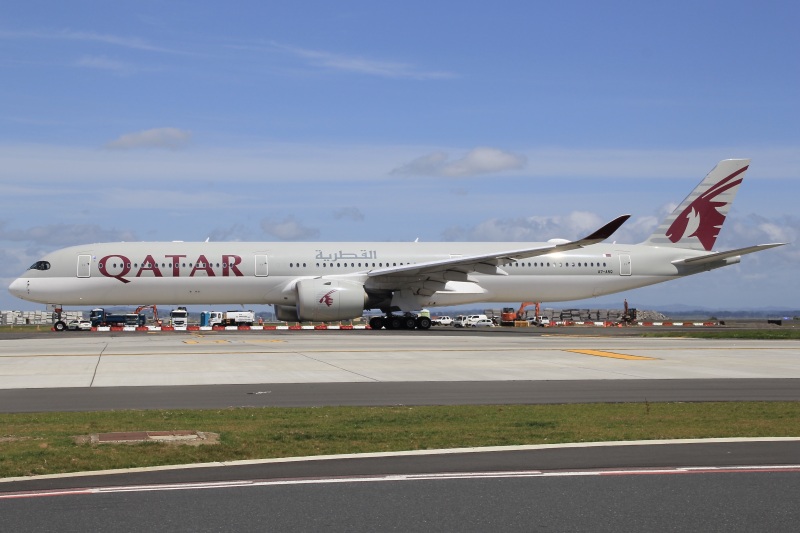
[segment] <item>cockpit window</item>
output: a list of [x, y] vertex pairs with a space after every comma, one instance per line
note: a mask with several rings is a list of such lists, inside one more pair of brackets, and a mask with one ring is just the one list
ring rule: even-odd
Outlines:
[[42, 271], [49, 270], [51, 266], [49, 262], [47, 261], [37, 261], [28, 269], [31, 270], [38, 270]]

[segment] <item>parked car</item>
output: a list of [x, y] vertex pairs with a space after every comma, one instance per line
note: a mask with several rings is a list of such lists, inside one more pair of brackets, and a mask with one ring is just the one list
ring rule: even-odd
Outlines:
[[469, 315], [466, 317], [466, 321], [465, 326], [474, 326], [477, 322], [481, 320], [488, 319], [487, 315], [483, 314], [477, 314], [475, 315]]
[[529, 325], [534, 326], [545, 327], [550, 325], [550, 319], [542, 316], [536, 316], [538, 317], [528, 319]]
[[436, 316], [438, 317], [433, 317], [432, 321], [432, 325], [449, 326], [453, 324], [453, 319], [449, 316]]
[[494, 327], [495, 325], [493, 321], [491, 319], [487, 318], [483, 318], [476, 320], [472, 325], [472, 327]]
[[67, 325], [67, 330], [83, 330], [87, 331], [91, 330], [92, 326], [91, 322], [89, 320], [85, 320], [81, 319], [82, 320], [74, 320], [70, 321]]
[[457, 328], [466, 327], [469, 325], [467, 321], [468, 316], [462, 315], [458, 315], [454, 320], [452, 323], [453, 326]]

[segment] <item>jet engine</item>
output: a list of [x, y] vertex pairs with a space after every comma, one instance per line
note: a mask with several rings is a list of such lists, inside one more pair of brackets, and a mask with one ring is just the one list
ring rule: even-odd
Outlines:
[[353, 281], [318, 278], [299, 280], [296, 285], [297, 297], [297, 307], [275, 305], [276, 318], [283, 321], [306, 321], [325, 322], [351, 319], [362, 316], [367, 302], [367, 295], [362, 284]]

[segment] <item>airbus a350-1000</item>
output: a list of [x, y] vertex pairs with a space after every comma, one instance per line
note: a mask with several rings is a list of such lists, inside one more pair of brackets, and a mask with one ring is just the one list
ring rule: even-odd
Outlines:
[[413, 313], [423, 308], [486, 302], [536, 301], [551, 302], [584, 299], [650, 285], [738, 263], [741, 256], [784, 244], [763, 244], [725, 251], [711, 251], [749, 164], [749, 159], [722, 160], [644, 242], [637, 244], [604, 243], [630, 216], [620, 216], [584, 238], [531, 243], [469, 242], [292, 243], [258, 242], [132, 242], [89, 244], [61, 249], [46, 255], [10, 285], [10, 292], [21, 299], [60, 306], [69, 305], [197, 304], [273, 304], [279, 321], [337, 321], [360, 317], [367, 309], [380, 309], [385, 315], [371, 319], [372, 328], [429, 328], [430, 319]]

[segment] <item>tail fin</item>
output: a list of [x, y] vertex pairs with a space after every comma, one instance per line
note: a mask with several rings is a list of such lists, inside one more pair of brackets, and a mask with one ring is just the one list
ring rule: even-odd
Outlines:
[[643, 244], [655, 246], [669, 246], [710, 251], [713, 247], [750, 162], [750, 159], [727, 159], [719, 162], [716, 166], [686, 198], [659, 226], [655, 231]]

